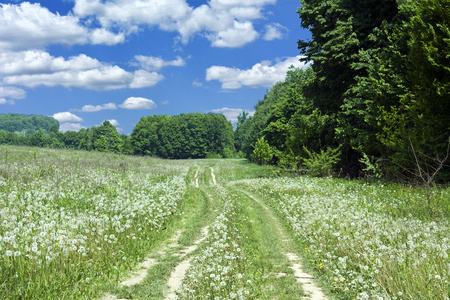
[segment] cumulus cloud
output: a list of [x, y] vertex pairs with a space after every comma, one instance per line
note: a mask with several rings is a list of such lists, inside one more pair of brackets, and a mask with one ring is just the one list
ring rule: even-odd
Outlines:
[[186, 62], [182, 58], [178, 56], [175, 60], [167, 61], [166, 61], [160, 57], [148, 56], [136, 55], [135, 58], [141, 68], [148, 71], [158, 71], [163, 68], [168, 66], [172, 66], [181, 67], [186, 65]]
[[74, 111], [89, 112], [96, 112], [104, 110], [116, 110], [117, 108], [116, 104], [114, 103], [107, 103], [105, 104], [99, 105], [93, 106], [95, 105], [84, 105], [81, 110], [76, 110]]
[[115, 127], [116, 127], [120, 126], [119, 122], [115, 119], [109, 119], [111, 120], [107, 120]]
[[228, 28], [215, 34], [209, 35], [208, 38], [212, 43], [212, 46], [219, 47], [240, 47], [245, 45], [257, 39], [259, 35], [254, 29], [252, 22], [240, 22], [234, 21], [233, 27]]
[[70, 131], [78, 131], [83, 128], [86, 128], [79, 123], [62, 123], [64, 124], [60, 124], [59, 130], [63, 132]]
[[144, 70], [139, 70], [134, 72], [133, 80], [132, 81], [129, 85], [130, 88], [141, 88], [154, 86], [165, 78], [164, 76], [158, 73], [154, 72], [148, 72]]
[[[162, 31], [179, 32], [179, 39], [186, 44], [191, 38], [197, 35], [207, 37], [213, 46], [220, 47], [239, 47], [260, 37], [253, 27], [253, 21], [264, 18], [262, 11], [265, 6], [276, 3], [276, 0], [212, 0], [205, 4], [195, 7], [189, 5], [186, 0], [154, 0], [150, 1], [134, 0], [74, 0], [75, 5], [71, 13], [65, 16], [50, 11], [38, 3], [23, 2], [19, 4], [0, 4], [0, 50], [7, 51], [19, 51], [29, 49], [42, 49], [51, 44], [73, 45], [96, 44], [114, 45], [125, 42], [126, 36], [138, 30], [140, 26], [156, 26]], [[274, 39], [275, 28], [266, 31], [266, 37]], [[100, 28], [91, 25], [100, 24]]]
[[253, 110], [249, 110], [238, 108], [233, 108], [223, 107], [225, 108], [215, 109], [211, 110], [211, 112], [221, 114], [223, 114], [227, 120], [233, 124], [236, 124], [238, 120], [237, 118], [239, 114], [243, 111], [245, 111], [249, 112], [250, 117], [251, 116], [253, 115], [255, 111]]
[[15, 104], [14, 100], [24, 99], [26, 96], [26, 92], [22, 89], [10, 86], [0, 86], [0, 104]]
[[223, 89], [238, 89], [244, 86], [255, 87], [272, 87], [277, 81], [283, 81], [290, 66], [302, 68], [306, 68], [306, 65], [298, 60], [302, 57], [298, 56], [285, 59], [284, 61], [279, 61], [272, 65], [270, 61], [265, 61], [255, 64], [251, 69], [243, 70], [236, 68], [231, 68], [223, 66], [212, 66], [206, 70], [206, 81], [216, 80], [221, 81]]
[[112, 90], [124, 88], [140, 88], [153, 86], [165, 78], [161, 75], [154, 72], [150, 73], [143, 70], [138, 70], [132, 73], [125, 70], [119, 67], [100, 62], [83, 54], [66, 59], [62, 57], [53, 57], [47, 52], [36, 50], [29, 51], [13, 52], [8, 52], [0, 54], [0, 79], [3, 74], [3, 83], [10, 85], [16, 85], [29, 87], [33, 88], [39, 86], [54, 86], [75, 87], [96, 90]]
[[91, 58], [83, 54], [77, 56], [73, 56], [66, 60], [62, 57], [53, 57], [47, 52], [36, 50], [29, 50], [31, 51], [7, 52], [0, 53], [0, 74], [7, 75], [35, 74], [44, 73], [50, 73], [62, 71], [80, 71], [99, 68], [103, 65], [96, 59]]
[[92, 43], [97, 44], [105, 44], [109, 45], [124, 42], [124, 35], [121, 33], [116, 35], [104, 28], [98, 29], [89, 29], [80, 24], [79, 18], [71, 14], [64, 16], [52, 13], [46, 8], [37, 3], [23, 2], [19, 4], [0, 4], [0, 50], [5, 51], [18, 51], [28, 49], [43, 48], [51, 44], [71, 45]]
[[113, 0], [105, 2], [101, 0], [75, 0], [75, 6], [72, 12], [82, 18], [95, 16], [105, 29], [115, 25], [127, 31], [130, 26], [138, 26], [142, 25], [155, 26], [164, 31], [178, 32], [181, 42], [186, 43], [195, 35], [205, 36], [210, 40], [213, 46], [220, 47], [240, 47], [247, 43], [254, 41], [259, 35], [253, 27], [253, 21], [264, 17], [261, 12], [265, 5], [275, 4], [277, 0], [212, 0], [207, 3], [194, 8], [190, 6], [185, 0], [156, 0], [152, 1], [132, 0]]
[[157, 107], [156, 103], [152, 100], [140, 97], [131, 97], [127, 99], [120, 105], [119, 106], [124, 109], [135, 110], [145, 109], [149, 110], [153, 109]]
[[96, 44], [114, 45], [125, 42], [125, 34], [122, 32], [118, 34], [116, 34], [103, 28], [99, 28], [93, 30], [90, 37], [91, 43], [95, 45]]
[[263, 37], [264, 40], [269, 41], [277, 39], [281, 39], [283, 36], [283, 32], [287, 31], [286, 27], [285, 27], [278, 23], [274, 23], [272, 24], [266, 25], [266, 32]]
[[61, 123], [79, 123], [83, 122], [83, 119], [69, 112], [58, 112], [60, 113], [55, 113], [52, 117], [59, 121]]

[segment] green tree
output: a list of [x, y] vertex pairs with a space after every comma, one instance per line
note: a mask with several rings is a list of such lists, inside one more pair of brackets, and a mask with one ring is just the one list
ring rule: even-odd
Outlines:
[[301, 0], [301, 8], [297, 11], [300, 15], [302, 27], [310, 30], [312, 39], [308, 41], [302, 40], [298, 42], [299, 49], [306, 57], [302, 60], [313, 62], [311, 66], [316, 75], [315, 80], [311, 82], [305, 90], [305, 97], [312, 99], [314, 109], [318, 108], [321, 116], [327, 116], [330, 130], [334, 130], [335, 137], [332, 144], [322, 145], [335, 147], [338, 143], [342, 145], [343, 158], [341, 164], [345, 172], [354, 175], [358, 175], [358, 163], [359, 156], [355, 151], [361, 152], [361, 145], [373, 144], [376, 139], [376, 129], [368, 124], [364, 118], [371, 118], [367, 111], [367, 103], [359, 97], [356, 90], [359, 84], [358, 78], [368, 76], [367, 69], [361, 67], [364, 58], [361, 54], [380, 50], [389, 43], [385, 38], [377, 39], [374, 34], [387, 24], [394, 22], [398, 15], [398, 3], [394, 0], [339, 0], [335, 1], [321, 0]]
[[238, 123], [237, 121], [236, 129], [234, 134], [235, 140], [235, 148], [237, 152], [243, 152], [248, 135], [249, 128], [251, 121], [252, 116], [249, 116], [249, 113], [245, 111], [241, 111], [237, 118], [238, 118]]
[[272, 148], [263, 137], [262, 137], [257, 140], [253, 152], [253, 159], [259, 164], [264, 165], [269, 164], [273, 156], [273, 150]]
[[41, 130], [46, 134], [48, 134], [53, 126], [57, 126], [59, 129], [59, 123], [55, 118], [51, 117], [36, 115], [29, 115], [15, 114], [9, 113], [7, 114], [0, 114], [0, 130], [4, 130], [8, 132], [17, 133], [25, 133], [30, 134], [35, 132]]
[[116, 128], [107, 120], [102, 123], [101, 126], [94, 127], [91, 129], [93, 133], [94, 150], [105, 152], [120, 153], [121, 151], [122, 142]]
[[[432, 168], [440, 163], [435, 163], [447, 155], [450, 121], [447, 113], [450, 109], [450, 63], [448, 59], [448, 51], [450, 44], [450, 5], [448, 1], [434, 0], [409, 0], [401, 2], [398, 19], [374, 34], [377, 38], [387, 41], [387, 46], [381, 49], [361, 52], [361, 64], [356, 66], [367, 69], [367, 76], [357, 77], [358, 85], [355, 90], [361, 100], [366, 106], [365, 123], [376, 129], [375, 137], [378, 153], [389, 159], [404, 170], [418, 170], [425, 167]], [[374, 153], [373, 149], [365, 148], [365, 152]]]

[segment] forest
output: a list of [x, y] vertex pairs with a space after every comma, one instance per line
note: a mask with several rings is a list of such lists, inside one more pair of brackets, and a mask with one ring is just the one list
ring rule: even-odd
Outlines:
[[[138, 123], [130, 136], [120, 134], [107, 120], [100, 126], [73, 132], [60, 133], [54, 123], [44, 123], [37, 132], [36, 122], [17, 121], [17, 126], [7, 122], [13, 115], [1, 115], [0, 123], [0, 144], [9, 144], [77, 149], [129, 154], [158, 156], [165, 158], [245, 157], [261, 164], [276, 165], [282, 168], [305, 171], [313, 175], [328, 176], [335, 173], [341, 176], [408, 179], [415, 178], [428, 185], [435, 180], [448, 182], [450, 178], [448, 162], [450, 146], [450, 61], [448, 55], [450, 44], [450, 3], [445, 0], [367, 0], [363, 1], [349, 0], [332, 1], [302, 0], [298, 12], [302, 27], [311, 31], [311, 40], [298, 40], [298, 48], [308, 66], [304, 69], [290, 68], [284, 82], [277, 82], [257, 104], [254, 117], [243, 111], [239, 116], [236, 129], [221, 115], [195, 113], [176, 116], [163, 115], [143, 117]], [[35, 115], [27, 119], [38, 120]]]
[[330, 170], [353, 177], [364, 175], [375, 177], [415, 178], [424, 183], [437, 179], [448, 182], [450, 175], [448, 163], [450, 140], [450, 63], [448, 52], [450, 45], [450, 2], [445, 0], [408, 0], [404, 1], [386, 0], [381, 1], [369, 0], [362, 1], [348, 0], [332, 1], [302, 0], [298, 11], [302, 27], [311, 31], [311, 40], [298, 40], [298, 48], [304, 56], [302, 60], [309, 63], [310, 69], [289, 69], [285, 82], [278, 82], [256, 106], [256, 112], [252, 118], [245, 113], [240, 116], [235, 135], [238, 149], [263, 164], [277, 164], [283, 167], [293, 167], [306, 166], [316, 173], [328, 174]]
[[[63, 133], [58, 130], [60, 124], [55, 119], [51, 118], [55, 122], [47, 134], [43, 127], [29, 135], [15, 132], [8, 132], [0, 126], [0, 144], [19, 145], [27, 146], [74, 149], [103, 152], [154, 156], [177, 159], [216, 157], [230, 157], [234, 155], [234, 137], [233, 126], [227, 121], [223, 115], [194, 113], [176, 116], [158, 115], [143, 117], [137, 124], [131, 135], [119, 134], [114, 126], [108, 121], [104, 121], [102, 125], [78, 131], [67, 131]], [[28, 116], [22, 116], [24, 120]]]
[[59, 122], [55, 119], [51, 117], [36, 115], [26, 115], [9, 113], [7, 114], [0, 114], [0, 130], [4, 130], [5, 132], [14, 133], [21, 135], [28, 135], [40, 130], [48, 134], [52, 129], [52, 127], [57, 126], [56, 129], [57, 131], [59, 127]]

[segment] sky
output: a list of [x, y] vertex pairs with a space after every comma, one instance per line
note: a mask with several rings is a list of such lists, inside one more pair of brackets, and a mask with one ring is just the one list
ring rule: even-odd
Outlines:
[[0, 1], [0, 113], [36, 114], [54, 117], [60, 122], [60, 131], [75, 130], [101, 125], [105, 120], [110, 121], [120, 133], [130, 134], [141, 117], [160, 114], [177, 115], [183, 113], [223, 113], [230, 122], [235, 123], [237, 115], [243, 110], [254, 113], [254, 107], [277, 81], [283, 81], [289, 66], [304, 67], [297, 45], [298, 39], [309, 39], [310, 33], [301, 27], [297, 12], [300, 2], [293, 0], [73, 0]]

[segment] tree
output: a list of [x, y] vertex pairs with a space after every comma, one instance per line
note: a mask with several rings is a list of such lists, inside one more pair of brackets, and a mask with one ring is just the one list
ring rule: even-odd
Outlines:
[[35, 132], [41, 129], [45, 134], [49, 133], [51, 128], [55, 126], [59, 127], [59, 123], [55, 118], [51, 117], [36, 115], [30, 115], [14, 114], [11, 113], [7, 114], [0, 114], [0, 130], [4, 130], [8, 132], [17, 133], [21, 133], [30, 134]]
[[98, 151], [105, 152], [120, 153], [121, 151], [122, 142], [116, 128], [108, 121], [104, 121], [101, 126], [93, 127], [92, 129], [93, 135], [94, 149]]
[[249, 113], [245, 111], [241, 111], [241, 112], [238, 116], [238, 121], [236, 127], [235, 134], [234, 132], [235, 142], [235, 148], [237, 152], [243, 152], [244, 150], [245, 145], [246, 141], [248, 138], [248, 132], [252, 117], [248, 115], [250, 114]]
[[361, 64], [357, 67], [366, 68], [367, 76], [357, 77], [358, 85], [355, 89], [359, 97], [366, 105], [365, 122], [376, 130], [374, 135], [379, 153], [404, 170], [414, 170], [418, 172], [427, 165], [431, 166], [446, 156], [450, 127], [450, 120], [447, 113], [450, 109], [450, 63], [448, 59], [448, 49], [450, 45], [450, 5], [448, 1], [436, 0], [406, 0], [400, 5], [399, 18], [373, 35], [387, 42], [387, 46], [376, 50], [361, 52]]
[[311, 82], [305, 90], [305, 96], [313, 100], [313, 107], [319, 109], [320, 115], [327, 116], [330, 127], [334, 132], [333, 144], [325, 145], [334, 147], [338, 144], [342, 144], [343, 159], [341, 163], [346, 172], [354, 175], [358, 175], [358, 170], [353, 169], [359, 165], [358, 160], [359, 156], [355, 151], [361, 152], [360, 146], [370, 144], [375, 140], [376, 130], [364, 121], [367, 116], [366, 102], [360, 98], [355, 90], [358, 85], [358, 77], [367, 77], [367, 69], [361, 67], [362, 59], [361, 53], [365, 53], [384, 48], [387, 43], [386, 39], [375, 39], [374, 33], [386, 24], [394, 21], [398, 14], [398, 6], [396, 0], [339, 0], [335, 1], [321, 0], [301, 0], [301, 8], [297, 11], [300, 15], [302, 27], [310, 30], [312, 37], [310, 41], [300, 40], [298, 44], [299, 48], [305, 56], [304, 61], [311, 61], [313, 70], [316, 75], [315, 80]]
[[272, 148], [262, 136], [261, 138], [259, 138], [255, 145], [253, 152], [253, 159], [258, 163], [262, 165], [264, 165], [269, 164], [273, 156], [273, 150]]
[[205, 158], [209, 152], [222, 155], [226, 148], [233, 149], [233, 127], [222, 115], [194, 113], [192, 114], [184, 114], [177, 116], [157, 116], [143, 117], [136, 126], [131, 136], [131, 145], [135, 154], [151, 155], [155, 155], [166, 158], [186, 159], [187, 158]]

